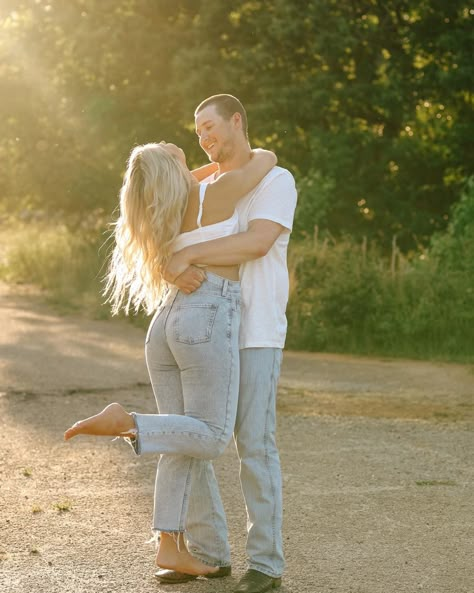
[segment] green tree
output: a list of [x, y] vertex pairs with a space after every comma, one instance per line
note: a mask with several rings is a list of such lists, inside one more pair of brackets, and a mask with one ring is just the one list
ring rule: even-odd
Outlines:
[[231, 4], [215, 0], [73, 0], [69, 2], [25, 0], [21, 3], [3, 0], [0, 15], [0, 49], [3, 58], [0, 73], [0, 152], [5, 165], [0, 176], [1, 199], [4, 209], [31, 209], [80, 215], [85, 210], [114, 207], [127, 154], [133, 144], [163, 138], [181, 143], [192, 165], [204, 160], [193, 133], [193, 109], [202, 99], [216, 92], [230, 92], [240, 97], [249, 111], [251, 143], [277, 150], [281, 164], [294, 172], [300, 188], [300, 206], [295, 227], [299, 235], [311, 234], [315, 224], [326, 226], [333, 232], [372, 236], [389, 245], [394, 232], [406, 250], [448, 224], [450, 206], [457, 200], [463, 184], [472, 171], [472, 11], [464, 0], [292, 0], [239, 0]]

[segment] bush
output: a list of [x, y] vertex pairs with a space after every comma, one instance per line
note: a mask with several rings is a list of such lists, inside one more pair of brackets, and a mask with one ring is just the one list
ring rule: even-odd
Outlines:
[[289, 325], [287, 347], [297, 349], [413, 357], [420, 358], [443, 358], [465, 360], [473, 360], [474, 328], [474, 294], [471, 277], [466, 271], [442, 268], [436, 258], [422, 254], [412, 261], [408, 261], [395, 251], [389, 262], [374, 246], [370, 248], [347, 239], [337, 243], [326, 241], [306, 241], [291, 245], [289, 260], [292, 289], [288, 309]]
[[474, 177], [472, 177], [466, 182], [465, 187], [460, 199], [453, 207], [451, 211], [451, 220], [445, 233], [438, 233], [433, 236], [431, 240], [431, 252], [433, 257], [437, 260], [439, 265], [442, 270], [454, 270], [467, 272], [474, 283]]
[[[337, 242], [328, 235], [322, 239], [317, 236], [290, 243], [289, 264], [291, 292], [288, 308], [288, 332], [287, 347], [295, 349], [472, 361], [474, 338], [474, 294], [472, 269], [474, 258], [471, 215], [473, 192], [471, 184], [455, 210], [447, 232], [434, 238], [429, 252], [415, 254], [410, 261], [400, 254], [395, 245], [391, 257], [384, 256], [374, 244], [358, 243], [349, 238]], [[109, 309], [103, 302], [101, 280], [108, 248], [104, 246], [104, 226], [100, 214], [76, 224], [33, 222], [12, 228], [1, 234], [5, 241], [0, 252], [3, 261], [0, 265], [1, 276], [6, 280], [36, 284], [45, 289], [56, 304], [105, 318], [110, 316]], [[143, 327], [149, 323], [144, 314], [130, 317], [132, 322]]]

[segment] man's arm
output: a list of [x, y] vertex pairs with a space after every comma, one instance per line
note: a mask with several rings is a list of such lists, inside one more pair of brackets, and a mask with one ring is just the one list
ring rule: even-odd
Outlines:
[[180, 288], [180, 279], [185, 281], [189, 266], [197, 265], [213, 265], [217, 266], [238, 265], [265, 256], [271, 248], [278, 237], [285, 228], [278, 223], [264, 219], [251, 220], [247, 231], [226, 237], [189, 246], [174, 254], [165, 272], [165, 279], [169, 282], [175, 284]]
[[195, 262], [199, 265], [236, 265], [265, 256], [283, 230], [291, 230], [293, 217], [297, 196], [294, 178], [288, 172], [282, 171], [265, 187], [265, 191], [254, 200], [249, 213], [250, 223], [247, 231], [239, 234], [191, 246], [175, 254], [170, 263], [169, 267], [165, 272], [165, 279], [187, 293], [193, 292], [201, 283], [204, 278], [204, 274], [198, 275], [199, 269], [190, 263]]

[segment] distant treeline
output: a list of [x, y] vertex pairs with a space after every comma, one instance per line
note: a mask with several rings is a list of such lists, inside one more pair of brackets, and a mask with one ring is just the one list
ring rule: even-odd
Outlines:
[[[474, 362], [474, 181], [469, 181], [460, 200], [452, 209], [448, 229], [433, 235], [429, 247], [409, 259], [401, 252], [394, 237], [391, 254], [384, 254], [378, 245], [368, 239], [338, 238], [318, 229], [312, 237], [290, 243], [289, 264], [291, 287], [288, 311], [288, 332], [287, 347], [292, 349], [425, 358]], [[110, 244], [101, 219], [91, 216], [84, 219], [81, 226], [71, 228], [64, 224], [39, 221], [13, 227], [4, 232], [0, 262], [0, 277], [9, 281], [33, 283], [45, 289], [48, 297], [61, 309], [82, 311], [92, 316], [105, 319], [110, 317], [110, 309], [101, 296], [102, 283]], [[143, 314], [131, 317], [134, 323], [146, 327], [150, 321]]]
[[[101, 210], [109, 217], [115, 205], [127, 154], [135, 143], [164, 139], [179, 143], [187, 153], [190, 166], [204, 162], [193, 129], [193, 109], [205, 96], [227, 91], [238, 96], [248, 108], [251, 144], [275, 149], [282, 165], [294, 171], [300, 193], [294, 236], [313, 238], [315, 226], [329, 230], [338, 244], [347, 233], [360, 245], [375, 241], [388, 253], [394, 237], [402, 254], [427, 246], [432, 233], [448, 226], [450, 210], [472, 170], [474, 129], [473, 125], [472, 8], [465, 0], [273, 0], [224, 2], [220, 0], [123, 0], [17, 1], [3, 0], [0, 15], [0, 47], [3, 55], [0, 70], [0, 213], [26, 216], [57, 213], [71, 221]], [[366, 266], [370, 266], [370, 251], [367, 247]]]

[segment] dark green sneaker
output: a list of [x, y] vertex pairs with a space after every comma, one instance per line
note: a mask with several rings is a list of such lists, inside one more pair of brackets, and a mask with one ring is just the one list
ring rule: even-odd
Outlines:
[[281, 583], [281, 577], [272, 577], [253, 569], [249, 569], [242, 578], [233, 593], [263, 593], [280, 587]]

